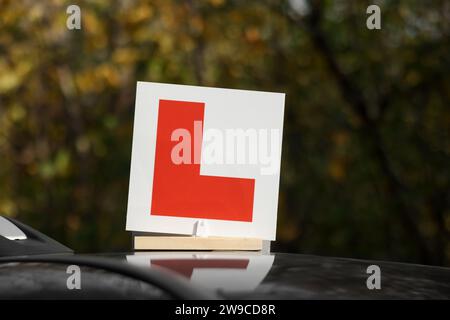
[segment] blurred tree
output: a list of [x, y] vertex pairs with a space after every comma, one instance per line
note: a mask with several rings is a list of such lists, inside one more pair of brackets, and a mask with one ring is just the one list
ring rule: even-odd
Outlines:
[[[287, 92], [277, 249], [320, 254], [408, 261], [444, 265], [450, 265], [450, 182], [449, 37], [450, 5], [444, 0], [359, 1], [273, 0], [248, 2], [234, 0], [184, 1], [169, 0], [110, 2], [81, 0], [82, 30], [66, 29], [66, 9], [71, 1], [53, 0], [44, 2], [0, 0], [0, 212], [18, 217], [79, 251], [119, 250], [129, 247], [129, 236], [124, 230], [132, 133], [135, 85], [138, 80]], [[382, 8], [382, 30], [366, 29], [366, 7], [373, 2]]]

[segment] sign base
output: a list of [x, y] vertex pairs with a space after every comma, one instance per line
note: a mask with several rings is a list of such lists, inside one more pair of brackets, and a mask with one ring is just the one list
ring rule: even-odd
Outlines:
[[247, 238], [215, 237], [183, 236], [166, 236], [144, 235], [134, 235], [134, 240], [133, 242], [134, 250], [175, 250], [180, 251], [187, 250], [198, 251], [202, 250], [239, 251], [259, 251], [263, 250], [263, 239]]

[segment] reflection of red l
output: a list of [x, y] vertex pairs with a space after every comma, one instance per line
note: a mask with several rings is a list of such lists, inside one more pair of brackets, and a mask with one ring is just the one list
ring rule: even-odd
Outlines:
[[[151, 210], [151, 215], [171, 216], [241, 221], [252, 222], [254, 190], [254, 179], [207, 176], [200, 176], [200, 164], [174, 164], [171, 158], [172, 147], [178, 143], [171, 141], [171, 135], [174, 130], [181, 128], [188, 130], [193, 138], [194, 121], [203, 121], [204, 109], [204, 103], [166, 100], [160, 100], [159, 105], [153, 187]], [[191, 154], [195, 154], [194, 146], [191, 146]]]
[[152, 259], [151, 262], [152, 265], [162, 267], [171, 270], [180, 274], [188, 278], [191, 278], [194, 269], [204, 268], [213, 269], [219, 268], [222, 269], [245, 269], [248, 267], [249, 261], [248, 259], [208, 259], [204, 260], [194, 259]]

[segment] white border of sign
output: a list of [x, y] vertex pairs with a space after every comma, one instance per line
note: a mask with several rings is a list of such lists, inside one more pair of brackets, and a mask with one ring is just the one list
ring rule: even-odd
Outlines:
[[[126, 230], [133, 231], [165, 233], [190, 235], [195, 232], [195, 223], [201, 219], [150, 215], [157, 126], [159, 99], [199, 102], [205, 103], [204, 126], [204, 132], [211, 128], [223, 130], [232, 128], [253, 129], [277, 129], [280, 133], [280, 141], [282, 136], [285, 94], [279, 93], [179, 85], [145, 82], [138, 82], [137, 86], [130, 177]], [[268, 240], [275, 240], [280, 172], [281, 152], [281, 140], [279, 144], [277, 171], [272, 175], [262, 175], [260, 166], [255, 164], [217, 165], [201, 165], [201, 175], [223, 176], [255, 179], [255, 190], [252, 222], [227, 221], [223, 220], [203, 219], [208, 225], [209, 235], [213, 236], [258, 238]]]

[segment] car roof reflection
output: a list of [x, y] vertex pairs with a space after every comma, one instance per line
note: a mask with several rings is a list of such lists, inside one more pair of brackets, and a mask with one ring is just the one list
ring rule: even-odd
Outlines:
[[203, 287], [210, 290], [235, 291], [252, 291], [261, 283], [268, 273], [271, 268], [274, 261], [274, 255], [257, 253], [258, 252], [240, 252], [236, 253], [226, 252], [185, 252], [181, 253], [175, 252], [137, 252], [131, 255], [127, 255], [126, 258], [129, 263], [144, 267], [159, 268], [163, 268], [170, 272], [174, 272], [190, 280], [192, 284]]

